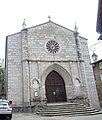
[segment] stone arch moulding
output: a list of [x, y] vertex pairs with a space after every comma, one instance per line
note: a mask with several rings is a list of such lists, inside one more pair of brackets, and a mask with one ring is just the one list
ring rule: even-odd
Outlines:
[[32, 88], [34, 84], [35, 81], [39, 87], [40, 85], [40, 83], [38, 79], [34, 78], [31, 82], [31, 83]]
[[34, 78], [32, 81], [32, 84], [36, 81], [39, 86], [40, 84], [40, 83], [38, 79]]
[[65, 87], [71, 86], [70, 85], [70, 83], [72, 83], [70, 74], [69, 73], [66, 69], [61, 66], [57, 64], [52, 64], [54, 65], [49, 66], [43, 73], [41, 77], [41, 95], [42, 99], [46, 99], [45, 90], [45, 82], [46, 78], [51, 71], [55, 71], [59, 73], [62, 77], [65, 83]]
[[31, 96], [31, 101], [38, 101], [40, 98], [40, 83], [38, 79], [35, 78], [31, 80], [31, 88], [30, 89], [31, 95], [30, 98]]
[[[45, 85], [45, 81], [47, 76], [50, 72], [54, 70], [55, 71], [59, 73], [63, 78], [66, 85], [69, 85], [71, 82], [71, 77], [69, 73], [66, 69], [61, 66], [57, 64], [52, 64], [54, 65], [49, 66], [43, 73], [41, 77], [42, 85]], [[69, 81], [68, 82], [68, 80], [69, 80]]]

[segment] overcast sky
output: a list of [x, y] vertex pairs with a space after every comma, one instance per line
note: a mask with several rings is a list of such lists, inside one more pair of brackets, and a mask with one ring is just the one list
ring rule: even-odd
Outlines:
[[[56, 23], [68, 28], [72, 30], [74, 30], [74, 26], [76, 22], [80, 36], [84, 37], [88, 39], [88, 44], [90, 49], [90, 46], [98, 41], [97, 39], [99, 35], [96, 32], [96, 24], [97, 16], [98, 0], [0, 0], [0, 58], [5, 58], [5, 44], [6, 36], [17, 32], [20, 32], [22, 28], [23, 19], [25, 19], [28, 28], [48, 21], [48, 15], [52, 16], [51, 17], [51, 20]], [[101, 54], [99, 54], [102, 50], [102, 44], [100, 44], [96, 46], [96, 54], [98, 54], [100, 59], [102, 58]]]

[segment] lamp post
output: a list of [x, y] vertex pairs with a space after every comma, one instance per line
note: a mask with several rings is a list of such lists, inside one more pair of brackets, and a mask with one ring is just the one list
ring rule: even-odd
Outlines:
[[102, 42], [101, 40], [100, 42], [98, 42], [94, 44], [90, 47], [90, 49], [93, 53], [91, 57], [93, 58], [91, 59], [95, 62], [96, 60], [97, 62], [98, 56], [95, 52], [96, 48], [94, 47]]
[[4, 59], [1, 59], [0, 57], [0, 67], [3, 68], [4, 68]]

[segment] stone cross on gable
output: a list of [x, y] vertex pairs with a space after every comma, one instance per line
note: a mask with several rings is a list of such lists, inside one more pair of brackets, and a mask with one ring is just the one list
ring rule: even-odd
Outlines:
[[52, 21], [50, 19], [52, 18], [49, 16], [48, 15], [49, 21]]

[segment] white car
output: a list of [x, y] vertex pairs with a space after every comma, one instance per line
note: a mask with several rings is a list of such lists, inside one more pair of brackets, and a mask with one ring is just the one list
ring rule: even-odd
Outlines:
[[1, 117], [5, 118], [3, 117], [8, 118], [11, 120], [12, 118], [12, 105], [11, 107], [12, 101], [4, 100], [0, 99], [0, 119]]

